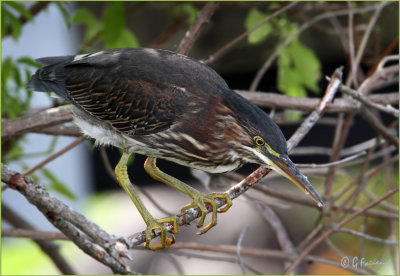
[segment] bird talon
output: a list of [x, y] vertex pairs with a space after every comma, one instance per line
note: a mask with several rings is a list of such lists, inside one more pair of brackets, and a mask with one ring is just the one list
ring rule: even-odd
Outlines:
[[213, 193], [209, 195], [214, 199], [218, 198], [219, 199], [224, 199], [226, 201], [225, 206], [218, 209], [217, 212], [219, 213], [223, 213], [227, 211], [232, 205], [232, 202], [228, 194], [226, 193]]
[[[146, 242], [144, 243], [145, 247], [151, 250], [157, 250], [165, 248], [166, 245], [169, 246], [175, 243], [175, 238], [173, 234], [171, 239], [165, 235], [167, 231], [173, 233], [178, 233], [179, 229], [178, 231], [177, 218], [175, 217], [166, 217], [168, 218], [158, 219], [159, 220], [154, 219], [149, 221], [147, 225], [146, 232]], [[160, 230], [160, 238], [161, 242], [159, 245], [155, 246], [151, 246], [150, 244], [152, 240], [151, 233], [157, 229]], [[173, 224], [173, 228], [171, 230], [167, 230], [166, 226], [163, 225], [163, 223], [171, 223]]]
[[[201, 212], [201, 216], [200, 220], [197, 225], [198, 229], [204, 225], [205, 218], [208, 212], [207, 208], [205, 204], [209, 204], [211, 206], [212, 212], [211, 210], [212, 215], [211, 222], [201, 229], [198, 234], [203, 234], [216, 225], [217, 221], [217, 212], [225, 212], [231, 207], [232, 203], [230, 198], [228, 194], [223, 193], [219, 194], [218, 193], [214, 193], [208, 195], [200, 194], [193, 198], [193, 202], [187, 205], [181, 209], [181, 213], [191, 208], [198, 207]], [[226, 200], [226, 206], [218, 210], [216, 204], [214, 200], [217, 198]]]

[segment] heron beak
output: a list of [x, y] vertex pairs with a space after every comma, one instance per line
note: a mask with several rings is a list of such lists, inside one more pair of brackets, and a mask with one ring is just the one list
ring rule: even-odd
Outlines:
[[302, 174], [297, 168], [287, 155], [281, 155], [277, 156], [268, 154], [269, 164], [273, 169], [282, 175], [287, 178], [295, 184], [308, 195], [317, 203], [319, 207], [322, 207], [324, 204], [323, 200], [321, 199], [319, 195], [311, 184], [308, 180], [307, 177]]

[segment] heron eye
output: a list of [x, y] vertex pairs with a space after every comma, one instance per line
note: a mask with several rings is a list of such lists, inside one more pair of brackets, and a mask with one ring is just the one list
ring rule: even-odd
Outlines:
[[254, 139], [255, 142], [257, 146], [264, 146], [265, 144], [265, 143], [264, 139], [259, 136], [255, 136]]

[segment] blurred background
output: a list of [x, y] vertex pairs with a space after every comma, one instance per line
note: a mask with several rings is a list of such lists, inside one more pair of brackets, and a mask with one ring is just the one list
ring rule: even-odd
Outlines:
[[[367, 9], [362, 12], [354, 12], [354, 45], [360, 45], [378, 3], [301, 2], [274, 18], [210, 63], [211, 58], [220, 49], [268, 16], [291, 2], [223, 2], [202, 31], [188, 55], [196, 59], [204, 61], [221, 75], [233, 90], [248, 90], [257, 72], [263, 64], [289, 36], [305, 28], [278, 56], [257, 87], [257, 91], [278, 93], [296, 97], [321, 98], [327, 84], [326, 76], [330, 76], [338, 66], [344, 66], [345, 75], [349, 74], [348, 19], [348, 10]], [[23, 88], [38, 65], [32, 59], [48, 56], [77, 54], [122, 47], [146, 47], [174, 50], [206, 3], [199, 2], [2, 2], [2, 41], [1, 48], [2, 70], [2, 122], [64, 104], [47, 93], [33, 93]], [[93, 141], [87, 140], [35, 172], [31, 177], [48, 188], [53, 195], [82, 213], [110, 233], [119, 236], [128, 236], [146, 228], [135, 207], [110, 174], [107, 165], [114, 167], [119, 160], [120, 150], [110, 147], [101, 149], [94, 147]], [[182, 228], [176, 239], [183, 243], [192, 242], [210, 245], [238, 245], [247, 249], [281, 250], [270, 224], [263, 215], [261, 203], [273, 209], [286, 229], [293, 244], [298, 246], [321, 218], [317, 208], [275, 198], [256, 191], [250, 191], [234, 201], [229, 213], [219, 214], [217, 226], [204, 235], [195, 235], [198, 231], [195, 225]], [[244, 265], [240, 265], [236, 255], [196, 251], [170, 249], [157, 252], [134, 249], [131, 266], [134, 271], [145, 274], [281, 274], [287, 265], [283, 258], [268, 258], [256, 253], [243, 256]], [[398, 274], [398, 208], [391, 219], [363, 216], [349, 223], [346, 227], [393, 243], [373, 241], [347, 233], [334, 233], [311, 254], [339, 262], [346, 256], [390, 263], [370, 266], [371, 272], [382, 274]], [[23, 172], [72, 143], [76, 137], [29, 133], [8, 139], [2, 139], [2, 162], [17, 171]], [[360, 63], [359, 80], [365, 78], [384, 54], [398, 55], [398, 2], [384, 6], [373, 28]], [[58, 270], [34, 242], [28, 239], [2, 237], [2, 273], [7, 275], [30, 274], [60, 274]], [[151, 179], [143, 170], [144, 156], [136, 155], [129, 167], [130, 179], [164, 208], [160, 210], [146, 195], [141, 195], [154, 217], [166, 217], [166, 212], [176, 214], [190, 200], [182, 194]], [[308, 149], [332, 148], [338, 114], [328, 113], [311, 131], [292, 154], [294, 163], [320, 164], [330, 162], [330, 151], [306, 153]], [[57, 231], [35, 207], [16, 191], [6, 188], [2, 193], [2, 228], [11, 230], [12, 226], [3, 214], [9, 208], [41, 231]], [[110, 269], [86, 255], [70, 242], [56, 241], [63, 255], [79, 274], [110, 274]], [[160, 159], [158, 163], [162, 170], [204, 191], [208, 190], [208, 176]], [[264, 108], [279, 125], [288, 140], [308, 113], [299, 111]], [[380, 197], [392, 186], [398, 186], [398, 162], [388, 170], [383, 170], [368, 181], [366, 191]], [[356, 113], [343, 148], [348, 148], [377, 137], [376, 131]], [[358, 272], [310, 259], [298, 267], [296, 274], [349, 274]], [[363, 158], [338, 170], [333, 187], [335, 193], [359, 176]], [[296, 187], [272, 172], [261, 185], [301, 197], [306, 197]], [[322, 195], [328, 168], [302, 168], [314, 186]], [[232, 180], [216, 175], [211, 183], [225, 191]], [[398, 119], [385, 113], [379, 113], [383, 125], [395, 125]], [[382, 93], [398, 91], [398, 80], [373, 92]], [[244, 177], [258, 167], [250, 164], [236, 172]], [[368, 163], [369, 168], [382, 162], [385, 157], [379, 156]], [[354, 206], [363, 206], [372, 199], [364, 196]], [[312, 25], [312, 19], [325, 14], [327, 18]], [[397, 208], [398, 200], [393, 198], [390, 207]], [[398, 154], [391, 149], [389, 156]], [[302, 76], [300, 81], [292, 75]]]

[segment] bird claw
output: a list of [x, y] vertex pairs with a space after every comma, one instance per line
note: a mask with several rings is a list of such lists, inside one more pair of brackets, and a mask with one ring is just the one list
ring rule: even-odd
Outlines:
[[[170, 246], [175, 243], [175, 238], [172, 234], [172, 238], [166, 236], [166, 232], [174, 233], [174, 234], [179, 232], [178, 228], [177, 219], [176, 217], [166, 217], [168, 218], [158, 219], [154, 219], [150, 220], [147, 224], [146, 233], [146, 242], [144, 243], [145, 247], [151, 250], [157, 250], [165, 248], [165, 245]], [[161, 242], [159, 245], [155, 246], [151, 246], [150, 244], [152, 240], [152, 231], [156, 230], [160, 230], [160, 238]], [[167, 230], [166, 226], [163, 225], [163, 223], [171, 223], [173, 224], [173, 228], [171, 230]]]
[[[199, 194], [193, 198], [193, 202], [191, 204], [187, 205], [181, 209], [181, 213], [191, 208], [198, 207], [201, 212], [201, 216], [200, 220], [197, 225], [198, 228], [202, 227], [204, 223], [206, 215], [207, 215], [208, 211], [206, 207], [205, 203], [208, 203], [211, 207], [212, 211], [212, 215], [210, 223], [205, 226], [206, 227], [201, 228], [199, 234], [203, 234], [216, 225], [217, 221], [217, 212], [221, 213], [227, 211], [231, 207], [232, 203], [230, 198], [228, 194], [224, 193], [219, 193], [203, 194]], [[214, 199], [223, 199], [227, 202], [223, 208], [217, 209], [216, 203], [215, 203]]]

